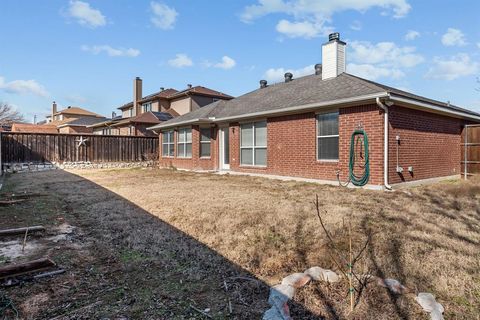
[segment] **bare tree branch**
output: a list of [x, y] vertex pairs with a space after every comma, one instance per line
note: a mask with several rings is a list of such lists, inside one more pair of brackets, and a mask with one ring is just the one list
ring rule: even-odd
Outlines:
[[0, 102], [0, 125], [12, 124], [12, 123], [16, 122], [20, 122], [24, 121], [24, 118], [22, 114], [18, 111], [13, 108], [10, 104], [2, 102]]

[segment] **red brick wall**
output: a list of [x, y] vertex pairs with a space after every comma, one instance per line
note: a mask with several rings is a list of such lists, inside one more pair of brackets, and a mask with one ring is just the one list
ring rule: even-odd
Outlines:
[[159, 164], [164, 167], [173, 167], [181, 169], [200, 170], [216, 170], [218, 167], [218, 147], [216, 142], [217, 140], [218, 130], [215, 128], [211, 128], [211, 154], [210, 158], [200, 158], [200, 135], [199, 126], [192, 126], [192, 158], [181, 158], [177, 157], [177, 130], [175, 130], [174, 138], [175, 144], [174, 158], [162, 157], [162, 134], [160, 134], [159, 141], [160, 145]]
[[369, 105], [339, 109], [339, 161], [317, 161], [316, 148], [316, 122], [315, 113], [309, 113], [269, 118], [267, 122], [267, 168], [256, 168], [241, 166], [239, 162], [239, 152], [240, 134], [238, 124], [232, 124], [230, 130], [231, 169], [236, 171], [261, 173], [329, 180], [336, 180], [336, 170], [341, 170], [340, 178], [345, 181], [348, 177], [349, 150], [351, 134], [357, 125], [362, 124], [368, 135], [370, 151], [370, 184], [382, 184], [383, 171], [383, 115], [376, 105]]
[[[460, 173], [461, 149], [461, 134], [464, 123], [462, 120], [397, 106], [390, 107], [389, 116], [390, 123], [389, 132], [389, 179], [390, 183], [398, 183], [404, 181], [410, 181], [435, 177], [455, 175]], [[400, 135], [399, 156], [399, 166], [403, 167], [404, 171], [401, 175], [396, 172], [396, 149], [397, 147], [396, 136]], [[413, 175], [408, 172], [408, 166], [413, 166]]]
[[59, 133], [67, 133], [71, 134], [80, 133], [89, 133], [89, 134], [93, 133], [93, 129], [91, 128], [75, 126], [69, 126], [65, 127], [59, 128]]

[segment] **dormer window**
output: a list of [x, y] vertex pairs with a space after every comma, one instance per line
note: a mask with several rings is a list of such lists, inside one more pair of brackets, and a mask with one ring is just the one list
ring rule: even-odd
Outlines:
[[147, 103], [142, 104], [142, 113], [148, 112], [152, 111], [152, 104], [151, 102], [147, 102]]

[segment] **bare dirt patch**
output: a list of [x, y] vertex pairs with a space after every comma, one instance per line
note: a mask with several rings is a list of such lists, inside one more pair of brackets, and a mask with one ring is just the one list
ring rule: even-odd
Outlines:
[[[364, 263], [376, 276], [395, 278], [415, 290], [432, 292], [445, 307], [445, 318], [473, 319], [480, 308], [480, 182], [452, 181], [390, 193], [239, 176], [223, 176], [163, 170], [133, 170], [90, 170], [12, 175], [6, 182], [8, 188], [18, 190], [41, 190], [53, 195], [16, 205], [13, 214], [0, 207], [0, 218], [15, 215], [16, 219], [1, 220], [0, 225], [11, 227], [50, 221], [54, 227], [66, 223], [75, 226], [81, 236], [70, 239], [66, 250], [58, 243], [49, 249], [49, 253], [70, 271], [64, 276], [27, 285], [21, 290], [6, 291], [20, 306], [22, 297], [49, 289], [49, 300], [41, 305], [36, 319], [65, 314], [66, 318], [80, 314], [98, 317], [122, 316], [151, 319], [201, 319], [202, 315], [189, 306], [203, 310], [207, 308], [213, 318], [257, 319], [267, 308], [268, 285], [276, 284], [287, 274], [304, 270], [315, 265], [336, 270], [326, 251], [325, 240], [318, 223], [312, 202], [318, 193], [328, 228], [333, 232], [339, 248], [347, 248], [347, 240], [343, 228], [346, 218], [352, 221], [355, 243], [362, 244], [367, 234], [373, 234]], [[385, 288], [368, 287], [354, 313], [349, 315], [345, 284], [326, 285], [313, 283], [300, 290], [291, 306], [292, 316], [299, 319], [429, 319], [413, 299], [391, 295]], [[38, 201], [53, 201], [43, 205], [42, 214], [25, 213], [31, 206], [39, 207]], [[93, 309], [76, 310], [98, 302]], [[233, 314], [228, 311], [229, 300], [233, 305]], [[239, 280], [238, 275], [257, 280]], [[81, 250], [73, 247], [75, 243], [84, 245]]]

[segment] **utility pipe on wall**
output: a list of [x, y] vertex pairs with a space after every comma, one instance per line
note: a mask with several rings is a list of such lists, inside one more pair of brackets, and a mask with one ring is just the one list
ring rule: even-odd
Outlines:
[[389, 185], [388, 180], [388, 161], [389, 139], [389, 129], [388, 131], [389, 126], [388, 107], [381, 101], [379, 97], [376, 97], [376, 102], [379, 107], [384, 110], [384, 167], [384, 185], [387, 190], [391, 190], [393, 188]]

